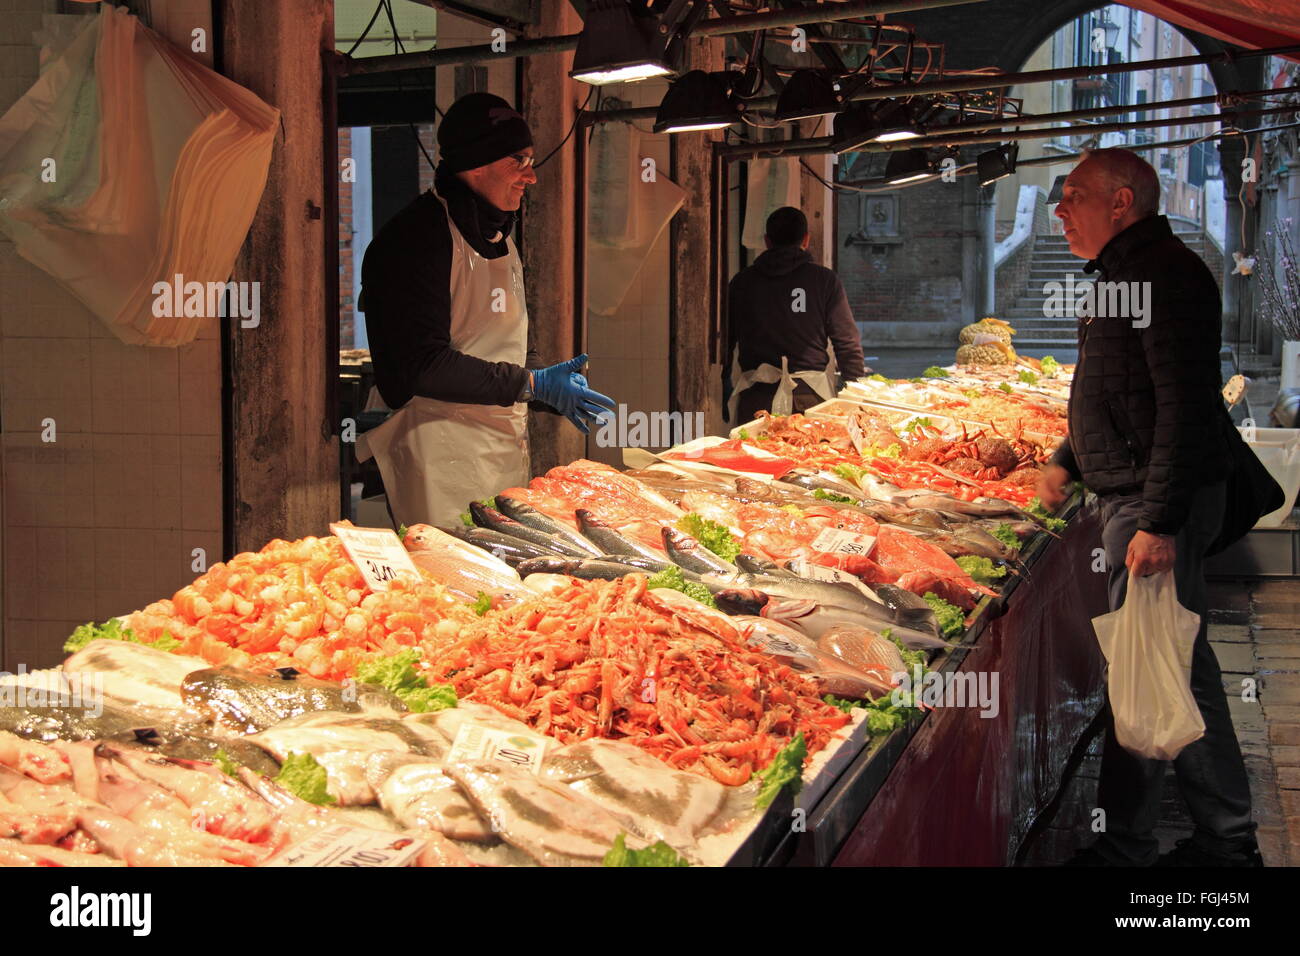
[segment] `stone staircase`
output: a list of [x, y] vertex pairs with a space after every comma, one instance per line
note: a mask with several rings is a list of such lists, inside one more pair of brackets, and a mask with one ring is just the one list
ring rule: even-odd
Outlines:
[[[1064, 237], [1059, 235], [1040, 235], [1036, 237], [1025, 289], [1005, 315], [1000, 316], [1018, 330], [1013, 343], [1017, 351], [1037, 349], [1072, 348], [1077, 345], [1076, 320], [1072, 317], [1046, 317], [1043, 309], [1049, 296], [1044, 291], [1044, 284], [1054, 281], [1064, 284], [1071, 275], [1076, 284], [1091, 280], [1082, 270], [1085, 261], [1071, 254]], [[1219, 279], [1217, 256], [1211, 255], [1211, 241], [1199, 232], [1187, 232], [1187, 224], [1173, 220], [1174, 230], [1209, 266]]]

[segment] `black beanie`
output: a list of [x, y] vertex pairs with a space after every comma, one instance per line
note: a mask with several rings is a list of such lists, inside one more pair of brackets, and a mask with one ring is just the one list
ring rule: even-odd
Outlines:
[[487, 165], [533, 145], [530, 129], [523, 117], [502, 98], [486, 92], [475, 92], [461, 97], [447, 110], [437, 130], [441, 164], [454, 173]]

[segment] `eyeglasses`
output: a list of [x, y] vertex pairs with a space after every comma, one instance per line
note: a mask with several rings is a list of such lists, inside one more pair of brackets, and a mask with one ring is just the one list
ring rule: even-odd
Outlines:
[[512, 154], [507, 158], [512, 159], [518, 168], [522, 170], [534, 165], [536, 156], [520, 153]]

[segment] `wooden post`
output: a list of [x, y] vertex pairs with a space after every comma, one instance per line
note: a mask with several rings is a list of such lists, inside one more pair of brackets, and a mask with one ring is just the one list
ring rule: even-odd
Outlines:
[[339, 449], [335, 435], [339, 424], [329, 420], [327, 405], [328, 380], [338, 355], [328, 356], [325, 318], [325, 242], [337, 242], [337, 223], [326, 221], [323, 177], [322, 50], [334, 48], [332, 3], [322, 0], [221, 0], [222, 71], [281, 110], [284, 128], [277, 140], [265, 193], [231, 278], [260, 284], [260, 323], [245, 329], [238, 320], [229, 323], [228, 401], [222, 426], [227, 430], [228, 477], [227, 552], [259, 549], [270, 539], [326, 534], [328, 522], [338, 517]]
[[[711, 434], [721, 426], [721, 366], [708, 360], [711, 325], [712, 280], [725, 282], [728, 276], [714, 276], [712, 190], [713, 162], [712, 143], [721, 133], [707, 132], [674, 133], [671, 138], [671, 179], [687, 193], [684, 202], [670, 223], [670, 348], [669, 363], [671, 410], [686, 413], [703, 412]], [[706, 38], [687, 41], [689, 68], [715, 71], [724, 68], [723, 40]]]
[[[587, 224], [577, 221], [577, 152], [575, 139], [586, 131], [578, 128], [566, 144], [538, 171], [538, 182], [527, 190], [522, 225], [522, 253], [531, 345], [548, 364], [571, 358], [582, 349], [582, 322], [577, 320], [579, 310], [585, 307], [585, 294], [578, 286], [578, 237]], [[579, 104], [590, 88], [569, 79], [573, 56], [572, 52], [525, 57], [520, 60], [521, 109], [530, 126], [539, 159], [558, 147], [573, 124]], [[566, 420], [550, 413], [530, 414], [529, 431], [532, 474], [584, 457], [585, 445], [582, 434]], [[528, 38], [572, 34], [582, 30], [582, 21], [568, 0], [540, 0], [540, 18], [523, 33]]]

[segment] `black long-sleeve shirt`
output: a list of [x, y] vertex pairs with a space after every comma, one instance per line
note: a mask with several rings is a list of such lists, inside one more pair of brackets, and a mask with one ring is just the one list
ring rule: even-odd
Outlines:
[[475, 251], [489, 260], [508, 254], [505, 238], [514, 223], [514, 214], [496, 209], [440, 167], [434, 184], [447, 203], [448, 211], [431, 191], [422, 194], [384, 225], [366, 250], [363, 262], [361, 308], [364, 313], [377, 386], [386, 404], [397, 410], [415, 395], [463, 404], [512, 405], [528, 382], [528, 369], [541, 366], [531, 348], [525, 365], [485, 361], [452, 348], [450, 337], [452, 292], [450, 280], [453, 248], [447, 212]]

